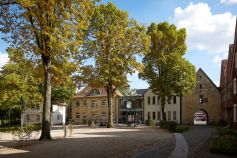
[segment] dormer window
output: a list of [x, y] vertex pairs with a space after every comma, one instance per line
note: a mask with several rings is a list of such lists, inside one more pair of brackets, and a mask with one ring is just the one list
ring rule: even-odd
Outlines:
[[90, 92], [90, 96], [95, 96], [100, 95], [100, 91], [97, 89], [92, 89]]

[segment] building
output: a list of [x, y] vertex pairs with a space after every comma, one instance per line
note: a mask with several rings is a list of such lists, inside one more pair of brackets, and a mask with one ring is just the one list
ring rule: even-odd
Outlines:
[[[160, 123], [160, 122], [162, 119], [162, 109], [160, 99], [158, 95], [153, 93], [152, 90], [153, 89], [149, 89], [145, 92], [144, 97], [144, 120], [152, 120], [156, 123]], [[169, 121], [175, 121], [178, 123], [180, 123], [180, 97], [174, 95], [172, 98], [168, 99], [164, 109], [165, 110], [166, 118]]]
[[[221, 96], [218, 88], [207, 75], [201, 68], [197, 71], [196, 76], [196, 85], [194, 89], [192, 90], [190, 94], [183, 97], [182, 110], [182, 123], [185, 124], [195, 124], [198, 122], [207, 124], [212, 123], [219, 123], [221, 119]], [[203, 119], [199, 120], [201, 116], [202, 118]]]
[[66, 116], [66, 107], [64, 106], [58, 105], [54, 104], [56, 105], [52, 105], [52, 113], [51, 117], [52, 115], [51, 120], [52, 118], [51, 124], [54, 125], [63, 125], [65, 124]]
[[131, 96], [122, 96], [118, 97], [118, 105], [119, 117], [118, 122], [121, 123], [126, 123], [133, 122], [137, 123], [140, 122], [144, 122], [144, 93], [145, 93], [147, 89], [137, 89], [135, 93]]
[[236, 107], [237, 103], [237, 85], [236, 81], [237, 73], [237, 19], [236, 21], [235, 34], [234, 39], [234, 43], [229, 45], [228, 59], [224, 60], [222, 60], [221, 71], [220, 83], [221, 95], [221, 102], [222, 112], [221, 116], [223, 121], [227, 122], [229, 126], [232, 126], [237, 127], [237, 111]]
[[35, 104], [37, 105], [35, 105], [31, 107], [26, 107], [24, 111], [21, 114], [21, 126], [26, 126], [31, 124], [40, 123], [41, 123], [42, 119], [42, 106]]
[[[108, 107], [107, 96], [107, 92], [105, 88], [99, 88], [92, 86], [87, 86], [75, 95], [72, 99], [72, 106], [71, 108], [72, 120], [74, 124], [86, 124], [88, 120], [93, 120], [97, 123], [101, 123], [106, 124], [108, 120]], [[112, 106], [113, 110], [113, 120], [116, 124], [118, 121], [118, 113], [117, 96], [122, 96], [122, 95], [119, 91], [115, 91], [115, 95], [113, 98]]]
[[[41, 123], [42, 121], [42, 106], [38, 105], [34, 105], [33, 107], [29, 107], [24, 110], [21, 115], [21, 125], [24, 126], [37, 123]], [[65, 124], [66, 114], [66, 107], [62, 105], [52, 105], [51, 120], [51, 125], [61, 125]]]

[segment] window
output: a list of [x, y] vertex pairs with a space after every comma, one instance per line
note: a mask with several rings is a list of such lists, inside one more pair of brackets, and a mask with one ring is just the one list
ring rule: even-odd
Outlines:
[[26, 120], [29, 121], [30, 121], [30, 115], [28, 113], [26, 116]]
[[150, 120], [150, 112], [148, 112], [148, 120]]
[[155, 96], [153, 96], [153, 105], [155, 105]]
[[57, 120], [61, 120], [61, 115], [59, 113], [57, 116]]
[[85, 112], [83, 114], [83, 119], [87, 119], [87, 116]]
[[90, 96], [95, 96], [100, 95], [100, 91], [97, 89], [92, 89], [90, 92]]
[[96, 100], [92, 100], [91, 103], [91, 107], [94, 108], [96, 107]]
[[159, 106], [160, 102], [160, 97], [158, 95], [157, 99], [157, 103]]
[[167, 103], [170, 104], [171, 104], [171, 97], [168, 97], [167, 99]]
[[204, 102], [203, 97], [203, 95], [199, 95], [199, 102], [200, 104]]
[[161, 120], [161, 116], [159, 110], [157, 113], [157, 119], [160, 120]]
[[171, 120], [171, 111], [168, 111], [168, 120]]
[[76, 102], [76, 106], [80, 106], [80, 101], [78, 99]]
[[150, 105], [150, 97], [148, 95], [148, 105]]
[[201, 79], [202, 76], [200, 74], [199, 78]]
[[233, 94], [236, 94], [236, 78], [234, 78], [233, 83]]
[[102, 112], [101, 114], [102, 116], [106, 116], [106, 112]]
[[83, 100], [83, 106], [87, 106], [87, 100]]
[[92, 114], [92, 119], [95, 120], [96, 120], [96, 114]]
[[200, 83], [199, 88], [202, 89], [202, 85]]
[[173, 120], [176, 120], [176, 111], [173, 111]]
[[106, 104], [106, 100], [102, 100], [102, 106], [105, 106]]
[[39, 105], [35, 105], [35, 109], [38, 110], [40, 110], [40, 106]]
[[153, 112], [153, 117], [152, 115], [154, 121], [155, 119], [155, 112]]
[[79, 119], [80, 119], [80, 113], [76, 113], [76, 118]]
[[173, 96], [173, 104], [176, 104], [176, 96]]
[[200, 104], [204, 103], [208, 103], [208, 98], [204, 98], [203, 94], [202, 96], [201, 94], [199, 97], [199, 102]]

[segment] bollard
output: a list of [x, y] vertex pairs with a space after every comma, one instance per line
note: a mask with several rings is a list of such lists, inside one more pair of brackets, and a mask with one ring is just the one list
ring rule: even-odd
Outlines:
[[66, 125], [64, 125], [64, 138], [67, 138], [68, 128], [68, 126]]

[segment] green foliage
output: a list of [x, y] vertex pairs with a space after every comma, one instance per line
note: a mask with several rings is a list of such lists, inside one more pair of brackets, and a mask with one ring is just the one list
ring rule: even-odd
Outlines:
[[93, 128], [95, 126], [94, 121], [95, 120], [88, 120], [88, 126]]
[[79, 54], [79, 50], [84, 39], [85, 31], [88, 28], [90, 17], [94, 10], [95, 1], [91, 0], [66, 0], [60, 1], [50, 0], [46, 1], [38, 0], [17, 0], [16, 6], [6, 5], [0, 6], [1, 13], [0, 16], [0, 32], [5, 33], [4, 39], [11, 44], [12, 47], [21, 49], [23, 54], [29, 57], [32, 61], [36, 59], [42, 59], [42, 71], [38, 74], [41, 74], [44, 81], [44, 92], [43, 117], [42, 134], [40, 139], [51, 139], [49, 126], [50, 118], [51, 94], [51, 82], [53, 79], [56, 83], [59, 79], [64, 80], [76, 70], [82, 59], [82, 55]]
[[24, 105], [30, 107], [41, 102], [42, 102], [42, 96], [40, 92], [40, 78], [38, 78], [38, 74], [35, 70], [34, 63], [30, 60], [26, 58], [21, 50], [12, 48], [7, 50], [10, 60], [7, 64], [3, 66], [1, 71], [0, 72], [0, 79], [1, 77], [0, 84], [1, 89], [0, 98], [0, 109], [3, 110], [9, 110], [16, 109], [16, 108], [20, 110], [20, 112], [24, 109]]
[[146, 120], [145, 123], [147, 126], [155, 126], [155, 122], [152, 120]]
[[145, 55], [143, 59], [144, 69], [139, 75], [139, 77], [145, 80], [149, 83], [150, 87], [153, 91], [155, 93], [159, 95], [161, 99], [162, 111], [163, 120], [166, 120], [166, 116], [164, 112], [164, 108], [166, 100], [175, 94], [177, 95], [181, 95], [189, 93], [195, 85], [195, 68], [190, 62], [183, 58], [186, 51], [186, 46], [185, 41], [186, 37], [186, 33], [185, 29], [177, 29], [175, 25], [171, 24], [170, 26], [167, 22], [165, 22], [158, 24], [152, 23], [148, 28], [147, 34], [150, 36], [150, 50]]
[[98, 5], [92, 17], [91, 24], [88, 32], [85, 41], [83, 49], [84, 53], [90, 57], [89, 59], [92, 64], [82, 69], [83, 78], [85, 82], [93, 83], [99, 87], [105, 87], [108, 93], [109, 119], [108, 126], [112, 126], [112, 105], [113, 97], [117, 88], [122, 87], [127, 87], [128, 85], [127, 74], [132, 74], [136, 70], [140, 71], [142, 68], [142, 64], [136, 61], [136, 55], [142, 55], [146, 51], [148, 42], [148, 38], [146, 35], [146, 30], [144, 26], [138, 25], [136, 21], [128, 18], [127, 12], [119, 10], [113, 3], [109, 3], [107, 4], [102, 4]]
[[237, 156], [237, 131], [236, 129], [224, 128], [218, 128], [219, 137], [216, 138], [212, 143], [210, 149], [211, 152], [221, 154], [235, 156]]
[[175, 128], [175, 132], [180, 133], [187, 131], [189, 128], [189, 126], [185, 125], [177, 125], [176, 130]]
[[177, 125], [176, 121], [169, 121], [163, 120], [161, 121], [160, 122], [160, 127], [168, 130], [172, 132], [175, 132]]

